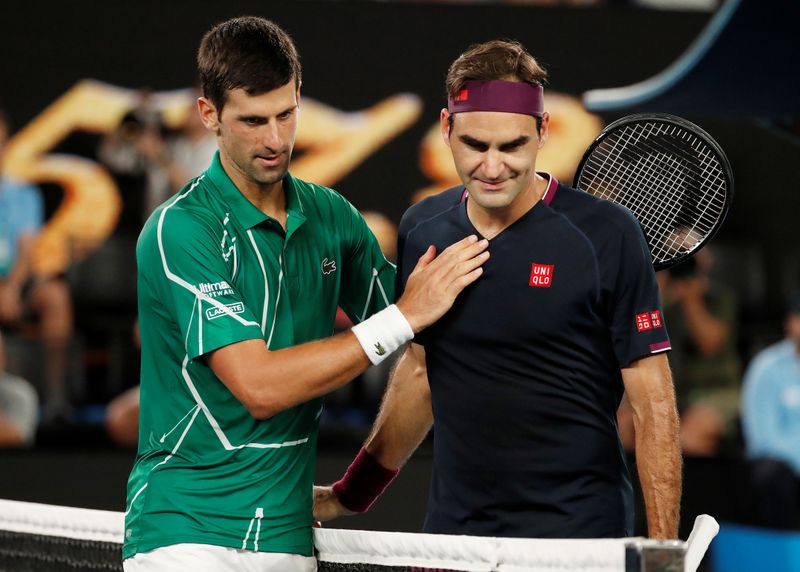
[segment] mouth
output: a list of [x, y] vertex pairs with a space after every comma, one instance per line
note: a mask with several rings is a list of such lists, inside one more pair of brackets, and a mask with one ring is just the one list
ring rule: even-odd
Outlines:
[[269, 168], [271, 167], [275, 167], [281, 164], [283, 159], [283, 153], [271, 155], [259, 155], [255, 156], [255, 160], [258, 165]]
[[487, 180], [477, 179], [477, 181], [481, 186], [484, 189], [488, 191], [495, 191], [500, 190], [507, 184], [507, 179], [503, 180]]

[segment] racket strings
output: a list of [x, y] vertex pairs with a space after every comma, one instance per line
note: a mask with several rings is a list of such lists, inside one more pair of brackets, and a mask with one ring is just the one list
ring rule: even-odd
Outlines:
[[[637, 157], [637, 162], [622, 161], [612, 165], [605, 162], [606, 168], [610, 170], [608, 178], [614, 189], [623, 189], [622, 194], [615, 199], [635, 213], [638, 218], [653, 221], [661, 219], [665, 224], [675, 218], [679, 209], [681, 197], [685, 192], [681, 179], [669, 176], [665, 171], [673, 170], [680, 165], [675, 159], [671, 165], [657, 164], [656, 157], [667, 160], [668, 156], [662, 152], [657, 154], [655, 149], [650, 149], [648, 153]], [[646, 194], [634, 192], [635, 188], [631, 188], [631, 183], [645, 178], [649, 181], [650, 189], [655, 188], [659, 191]], [[636, 144], [641, 134], [628, 134], [618, 140], [625, 140], [625, 145], [631, 146], [633, 136], [637, 136]], [[668, 202], [656, 200], [658, 196], [672, 198]]]
[[678, 125], [651, 121], [628, 125], [600, 141], [587, 160], [580, 174], [578, 186], [593, 195], [619, 203], [633, 212], [645, 230], [655, 263], [672, 258], [677, 254], [689, 254], [715, 228], [725, 209], [727, 184], [724, 171], [715, 151], [701, 138]]

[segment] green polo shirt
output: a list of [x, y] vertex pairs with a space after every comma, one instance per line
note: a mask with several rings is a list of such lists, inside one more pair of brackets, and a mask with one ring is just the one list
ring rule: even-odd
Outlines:
[[251, 339], [263, 339], [271, 351], [331, 336], [338, 305], [357, 323], [394, 300], [394, 267], [384, 259], [377, 242], [354, 207], [333, 190], [286, 176], [284, 180], [288, 218], [285, 229], [259, 210], [241, 194], [224, 171], [217, 155], [209, 169], [154, 212], [142, 230], [137, 247], [139, 316], [142, 345], [141, 404], [138, 454], [128, 482], [123, 558], [176, 543], [201, 543], [258, 551], [312, 555], [312, 495], [316, 442], [322, 399], [314, 399], [261, 421], [252, 417], [201, 357], [225, 345]]

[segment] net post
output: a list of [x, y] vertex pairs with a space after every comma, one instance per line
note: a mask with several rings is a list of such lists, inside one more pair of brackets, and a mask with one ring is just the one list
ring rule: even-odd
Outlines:
[[686, 543], [679, 540], [656, 540], [640, 539], [625, 545], [625, 572], [684, 572], [685, 565]]

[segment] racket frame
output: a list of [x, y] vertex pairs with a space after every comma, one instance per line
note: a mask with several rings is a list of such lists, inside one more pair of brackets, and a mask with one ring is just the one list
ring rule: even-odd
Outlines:
[[[727, 184], [723, 203], [719, 217], [711, 229], [699, 243], [690, 250], [666, 260], [659, 262], [653, 262], [654, 269], [658, 271], [680, 264], [693, 256], [707, 244], [717, 233], [727, 217], [734, 194], [734, 183], [733, 172], [729, 161], [721, 147], [707, 132], [695, 124], [681, 117], [664, 113], [641, 113], [628, 115], [614, 121], [605, 127], [595, 138], [586, 150], [576, 170], [573, 181], [573, 187], [587, 192], [579, 187], [580, 177], [586, 165], [594, 150], [611, 134], [621, 128], [632, 124], [654, 122], [672, 124], [690, 132], [700, 139], [714, 151], [720, 163], [720, 167]], [[651, 249], [652, 257], [652, 248], [648, 241], [648, 245]]]

